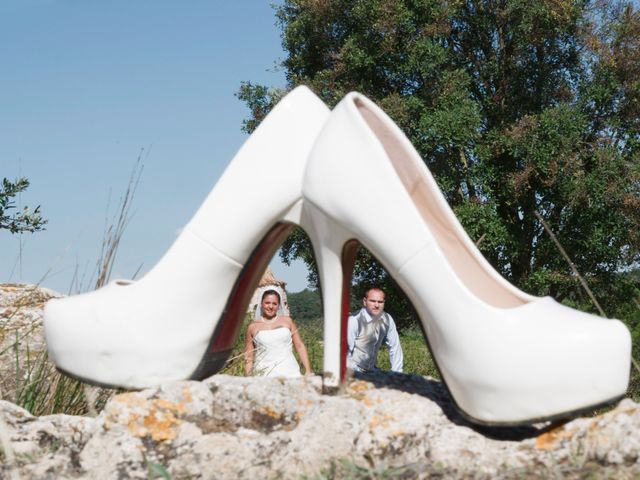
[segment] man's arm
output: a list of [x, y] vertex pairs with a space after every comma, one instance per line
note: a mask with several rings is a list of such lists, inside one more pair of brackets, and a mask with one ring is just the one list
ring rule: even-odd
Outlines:
[[389, 327], [385, 341], [389, 349], [389, 355], [391, 366], [391, 370], [397, 372], [403, 372], [403, 353], [395, 323], [392, 317], [387, 314], [389, 318]]
[[352, 354], [355, 347], [355, 342], [357, 334], [357, 320], [355, 316], [348, 316], [347, 337], [347, 342], [348, 348], [347, 355], [349, 358]]

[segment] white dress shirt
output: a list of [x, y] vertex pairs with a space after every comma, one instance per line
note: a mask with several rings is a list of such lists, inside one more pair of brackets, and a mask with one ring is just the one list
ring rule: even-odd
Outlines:
[[[389, 354], [392, 371], [402, 372], [403, 366], [403, 354], [397, 329], [393, 318], [388, 313], [383, 312], [389, 321], [385, 338], [379, 343], [379, 339], [375, 339], [379, 346], [382, 343], [386, 344], [389, 350]], [[358, 317], [362, 316], [368, 324], [375, 320], [366, 308], [363, 308], [355, 314], [349, 317], [348, 322], [347, 336], [348, 350], [347, 360], [349, 368], [358, 371], [363, 371], [362, 367], [356, 364], [354, 360], [354, 353], [358, 332]], [[377, 351], [369, 352], [370, 355], [377, 355]], [[373, 364], [375, 364], [376, 359], [373, 359]]]

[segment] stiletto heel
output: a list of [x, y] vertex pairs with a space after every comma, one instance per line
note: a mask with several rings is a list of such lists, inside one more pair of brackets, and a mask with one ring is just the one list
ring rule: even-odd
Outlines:
[[[222, 365], [235, 340], [250, 293], [266, 263], [288, 229], [292, 210], [300, 210], [302, 177], [309, 150], [330, 110], [306, 87], [298, 87], [280, 101], [240, 149], [202, 205], [168, 251], [152, 270], [137, 282], [117, 280], [93, 292], [47, 302], [44, 314], [44, 327], [50, 357], [62, 371], [83, 380], [101, 385], [137, 388], [152, 386], [168, 380], [203, 378], [217, 371]], [[262, 193], [265, 185], [271, 185], [267, 198]]]
[[347, 335], [348, 325], [348, 319], [350, 312], [350, 289], [352, 282], [352, 276], [356, 258], [360, 243], [353, 239], [346, 242], [343, 248], [342, 257], [342, 270], [343, 274], [341, 304], [341, 330], [340, 379], [343, 384], [346, 380], [347, 370], [347, 361], [346, 361], [348, 349]]
[[[629, 377], [631, 346], [629, 330], [619, 321], [604, 319], [568, 308], [548, 297], [540, 298], [526, 294], [504, 280], [484, 258], [459, 223], [424, 163], [409, 141], [388, 116], [372, 102], [360, 94], [351, 93], [340, 102], [320, 133], [308, 160], [303, 185], [303, 197], [306, 204], [343, 227], [339, 237], [356, 239], [374, 254], [411, 300], [419, 315], [435, 360], [454, 401], [464, 415], [478, 423], [510, 425], [560, 417], [618, 399], [625, 394]], [[336, 316], [325, 316], [325, 322], [339, 318], [332, 310], [324, 310]]]
[[[354, 257], [350, 258], [350, 249], [346, 248], [351, 234], [312, 205], [304, 204], [306, 221], [302, 222], [312, 242], [320, 279], [323, 303], [324, 333], [323, 386], [325, 391], [335, 390], [344, 379], [346, 371], [346, 322], [349, 306], [349, 290]], [[332, 319], [341, 319], [336, 322]]]

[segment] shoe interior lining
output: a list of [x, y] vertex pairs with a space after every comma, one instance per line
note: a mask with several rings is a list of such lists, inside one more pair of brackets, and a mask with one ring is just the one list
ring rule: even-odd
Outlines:
[[527, 302], [488, 272], [486, 268], [458, 236], [452, 220], [440, 205], [437, 195], [412, 157], [412, 152], [409, 152], [396, 133], [386, 126], [384, 122], [363, 102], [356, 100], [356, 104], [365, 120], [380, 140], [398, 175], [424, 220], [427, 224], [449, 264], [466, 287], [486, 303], [501, 308], [510, 308], [520, 306]]

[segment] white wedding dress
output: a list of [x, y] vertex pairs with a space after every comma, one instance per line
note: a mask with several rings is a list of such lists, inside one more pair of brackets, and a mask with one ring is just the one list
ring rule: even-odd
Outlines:
[[292, 350], [292, 335], [290, 330], [286, 326], [268, 330], [261, 330], [254, 335], [254, 340], [256, 348], [255, 352], [254, 375], [274, 377], [301, 377], [300, 369]]

